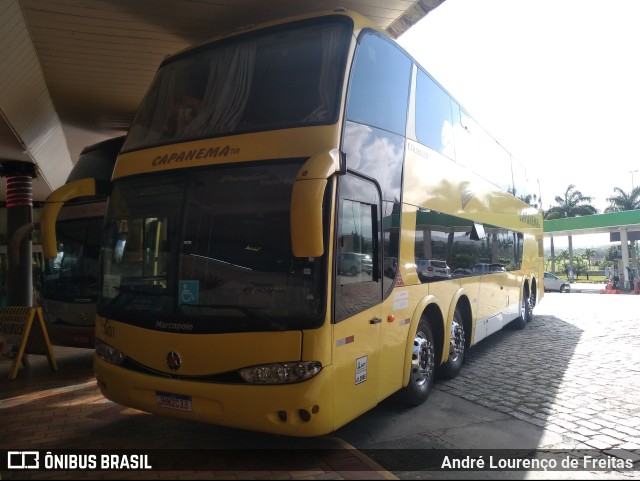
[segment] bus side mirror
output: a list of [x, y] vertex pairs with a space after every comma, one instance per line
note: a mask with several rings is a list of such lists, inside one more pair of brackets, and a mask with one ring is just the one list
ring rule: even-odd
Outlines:
[[41, 237], [43, 254], [46, 259], [55, 259], [57, 255], [56, 222], [59, 212], [66, 201], [80, 197], [89, 196], [94, 196], [96, 192], [96, 186], [95, 179], [91, 178], [87, 178], [70, 182], [53, 191], [48, 197], [42, 210], [40, 222]]
[[323, 200], [328, 178], [341, 169], [341, 156], [339, 150], [335, 149], [311, 157], [300, 169], [293, 186], [290, 211], [291, 243], [293, 255], [297, 257], [318, 257], [324, 255], [323, 232]]
[[327, 179], [310, 179], [303, 181], [295, 181], [293, 188], [291, 206], [291, 239], [293, 255], [297, 257], [320, 257], [324, 254], [322, 219], [323, 196], [327, 183]]

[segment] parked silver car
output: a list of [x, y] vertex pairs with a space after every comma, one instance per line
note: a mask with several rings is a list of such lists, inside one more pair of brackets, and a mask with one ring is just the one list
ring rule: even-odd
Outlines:
[[472, 269], [473, 274], [482, 274], [500, 272], [505, 272], [506, 268], [500, 264], [496, 263], [478, 263], [473, 266]]
[[568, 281], [561, 279], [555, 275], [549, 272], [544, 272], [544, 288], [545, 292], [551, 291], [566, 292], [570, 292], [571, 289], [570, 284]]
[[362, 272], [366, 272], [369, 276], [372, 271], [372, 259], [370, 255], [360, 253], [348, 252], [340, 255], [338, 259], [338, 272], [341, 274], [348, 274], [355, 276]]

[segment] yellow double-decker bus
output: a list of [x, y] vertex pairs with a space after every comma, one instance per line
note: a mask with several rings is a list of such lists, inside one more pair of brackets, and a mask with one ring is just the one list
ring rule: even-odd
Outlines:
[[[95, 373], [100, 390], [109, 400], [156, 414], [300, 437], [332, 432], [396, 392], [410, 405], [420, 404], [430, 395], [435, 377], [454, 378], [471, 346], [509, 323], [524, 328], [542, 294], [542, 219], [538, 210], [519, 198], [528, 198], [511, 158], [427, 72], [393, 41], [362, 16], [340, 10], [276, 22], [237, 32], [181, 52], [163, 62], [132, 124], [114, 170], [102, 238], [100, 282], [97, 307]], [[90, 181], [67, 187], [77, 195], [91, 191]]]

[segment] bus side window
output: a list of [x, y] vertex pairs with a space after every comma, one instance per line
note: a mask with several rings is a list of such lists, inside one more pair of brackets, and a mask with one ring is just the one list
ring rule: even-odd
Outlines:
[[455, 154], [453, 132], [452, 104], [449, 96], [423, 71], [418, 71], [416, 95], [416, 135], [419, 142], [450, 158], [455, 159]]

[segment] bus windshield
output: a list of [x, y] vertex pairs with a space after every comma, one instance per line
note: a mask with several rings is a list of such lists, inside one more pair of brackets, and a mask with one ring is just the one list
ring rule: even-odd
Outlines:
[[98, 270], [99, 236], [102, 225], [102, 218], [84, 218], [58, 222], [58, 247], [59, 251], [57, 257], [45, 263], [42, 279], [42, 298], [65, 302], [96, 302], [98, 291]]
[[160, 328], [177, 320], [189, 321], [194, 328], [189, 332], [236, 332], [248, 330], [280, 330], [310, 328], [318, 325], [325, 310], [323, 273], [326, 268], [324, 258], [294, 258], [290, 244], [290, 200], [295, 175], [302, 164], [301, 160], [254, 165], [228, 166], [124, 180], [115, 184], [107, 212], [102, 258], [103, 266], [103, 282], [98, 305], [101, 315], [143, 327]]
[[342, 81], [344, 73], [350, 28], [343, 17], [330, 17], [321, 21], [303, 21], [284, 27], [268, 29], [228, 41], [224, 40], [180, 55], [162, 65], [132, 125], [123, 150], [128, 151], [156, 145], [239, 133], [333, 123], [337, 120]]

